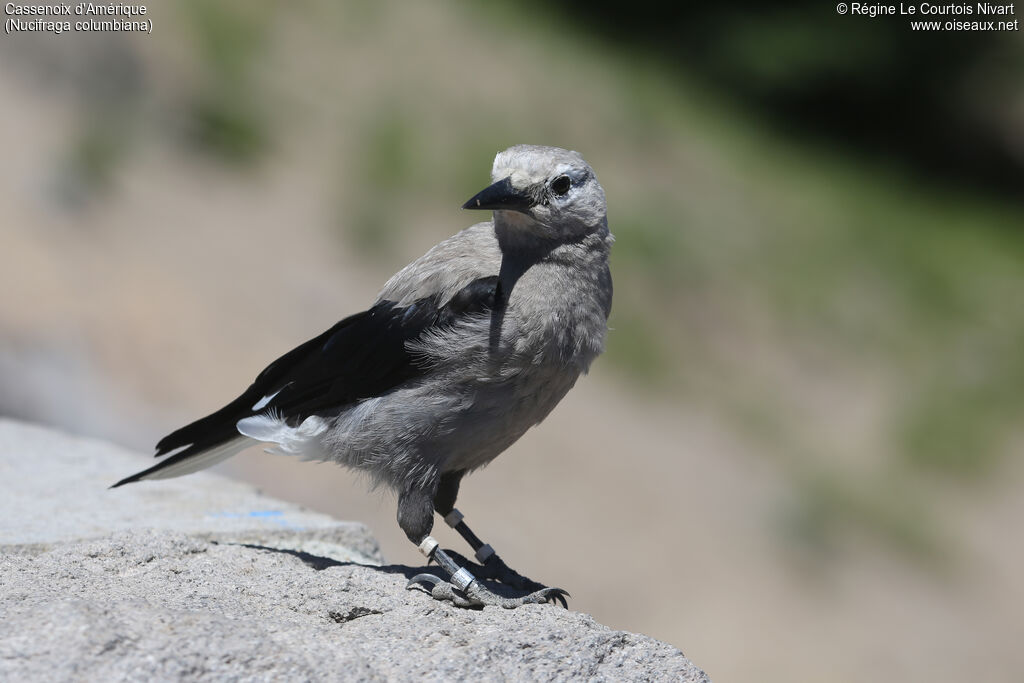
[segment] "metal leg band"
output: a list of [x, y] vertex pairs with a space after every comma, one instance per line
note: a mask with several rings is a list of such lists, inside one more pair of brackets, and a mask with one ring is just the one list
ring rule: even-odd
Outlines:
[[471, 584], [475, 581], [475, 577], [465, 568], [461, 568], [451, 576], [451, 583], [458, 589], [463, 591]]

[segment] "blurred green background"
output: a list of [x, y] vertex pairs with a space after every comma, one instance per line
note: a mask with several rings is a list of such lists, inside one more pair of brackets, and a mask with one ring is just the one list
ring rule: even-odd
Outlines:
[[[164, 432], [234, 397], [269, 359], [368, 304], [389, 273], [475, 219], [456, 208], [486, 183], [494, 153], [514, 143], [550, 144], [580, 150], [596, 170], [608, 196], [616, 295], [607, 354], [550, 420], [464, 486], [461, 507], [514, 567], [575, 594], [574, 605], [616, 628], [645, 632], [675, 644], [718, 680], [1015, 679], [1024, 668], [1018, 633], [1024, 608], [1019, 527], [1024, 508], [1024, 46], [1019, 33], [913, 33], [904, 18], [839, 16], [831, 4], [801, 2], [669, 7], [641, 0], [622, 10], [620, 3], [316, 2], [294, 4], [189, 1], [150, 7], [153, 35], [13, 35], [0, 38], [0, 132], [4, 145], [0, 269], [0, 414], [59, 425], [147, 450]], [[330, 468], [246, 454], [223, 467], [273, 493], [373, 525], [390, 561], [419, 562], [393, 522], [393, 502], [363, 494], [359, 480]]]

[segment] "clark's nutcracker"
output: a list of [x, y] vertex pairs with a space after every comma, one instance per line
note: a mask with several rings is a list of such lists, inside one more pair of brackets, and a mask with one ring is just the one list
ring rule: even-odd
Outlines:
[[[242, 395], [219, 410], [166, 436], [156, 446], [161, 463], [114, 484], [178, 476], [209, 467], [260, 441], [274, 443], [273, 452], [338, 463], [368, 473], [376, 483], [391, 486], [398, 494], [398, 523], [411, 541], [450, 575], [450, 584], [429, 573], [414, 577], [409, 584], [429, 584], [432, 597], [462, 606], [500, 605], [507, 607], [565, 599], [566, 591], [542, 586], [514, 572], [469, 529], [454, 505], [462, 476], [488, 463], [548, 415], [602, 351], [613, 294], [608, 258], [613, 239], [607, 227], [605, 195], [594, 173], [579, 153], [551, 147], [517, 145], [495, 156], [491, 185], [465, 203], [463, 209], [493, 210], [493, 220], [476, 224], [441, 242], [388, 280], [372, 308], [347, 318], [271, 363]], [[442, 550], [430, 535], [435, 510], [468, 541], [480, 565], [453, 552]], [[475, 577], [496, 580], [529, 594], [513, 599], [499, 597]]]

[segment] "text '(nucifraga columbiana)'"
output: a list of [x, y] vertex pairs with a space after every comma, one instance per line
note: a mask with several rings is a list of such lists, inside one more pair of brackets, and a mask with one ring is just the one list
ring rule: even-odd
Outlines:
[[[603, 350], [613, 291], [608, 259], [613, 239], [607, 225], [605, 194], [594, 173], [579, 153], [551, 147], [518, 145], [496, 154], [491, 185], [466, 202], [462, 208], [494, 211], [491, 221], [478, 223], [441, 242], [389, 279], [371, 308], [347, 318], [272, 362], [238, 398], [210, 415], [174, 431], [157, 443], [158, 464], [115, 484], [179, 476], [211, 466], [258, 442], [274, 443], [273, 452], [338, 463], [368, 473], [376, 483], [392, 487], [398, 494], [398, 523], [413, 543], [451, 576], [448, 583], [431, 574], [416, 575], [408, 585], [426, 585], [434, 598], [463, 606], [500, 605], [506, 607], [557, 600], [565, 604], [566, 591], [544, 586], [514, 572], [470, 530], [455, 504], [461, 480], [468, 473], [487, 464], [548, 415]], [[468, 541], [479, 564], [439, 548], [431, 533], [435, 511]], [[528, 594], [518, 598], [500, 598], [478, 579], [495, 580]]]

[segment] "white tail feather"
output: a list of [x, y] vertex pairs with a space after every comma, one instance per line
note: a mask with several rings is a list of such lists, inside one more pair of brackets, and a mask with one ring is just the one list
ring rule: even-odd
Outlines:
[[176, 477], [192, 473], [212, 466], [237, 454], [252, 444], [252, 440], [244, 436], [238, 436], [220, 445], [199, 453], [144, 477], [141, 479], [160, 479]]
[[257, 411], [263, 409], [267, 405], [279, 394], [281, 390], [276, 391], [271, 394], [266, 395], [253, 405], [252, 410]]
[[238, 421], [236, 426], [239, 432], [249, 438], [264, 442], [276, 443], [277, 447], [267, 450], [271, 453], [286, 455], [297, 455], [305, 459], [318, 460], [325, 459], [317, 438], [328, 429], [328, 422], [316, 416], [307, 417], [298, 427], [290, 427], [283, 418], [272, 413], [249, 417]]

